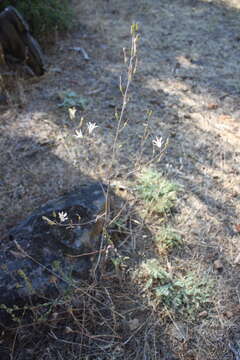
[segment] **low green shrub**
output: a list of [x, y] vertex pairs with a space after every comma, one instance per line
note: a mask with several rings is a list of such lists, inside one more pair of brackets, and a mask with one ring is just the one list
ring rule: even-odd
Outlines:
[[160, 264], [158, 260], [152, 259], [143, 263], [138, 273], [138, 277], [145, 282], [144, 290], [148, 293], [151, 299], [151, 302], [167, 308], [169, 312], [179, 315], [185, 318], [187, 317], [193, 319], [202, 311], [208, 309], [211, 305], [214, 281], [204, 274], [198, 274], [195, 272], [190, 272], [185, 275], [175, 274], [170, 272]]
[[139, 195], [144, 201], [146, 205], [150, 205], [152, 212], [161, 213], [168, 212], [174, 205], [176, 201], [177, 196], [176, 195], [179, 188], [176, 184], [172, 183], [165, 178], [157, 171], [153, 169], [146, 169], [141, 175], [138, 181], [137, 191]]
[[182, 244], [182, 240], [181, 235], [180, 235], [173, 229], [169, 226], [161, 226], [163, 227], [159, 228], [154, 239], [154, 242], [156, 247], [159, 254], [170, 252], [175, 248], [179, 248]]

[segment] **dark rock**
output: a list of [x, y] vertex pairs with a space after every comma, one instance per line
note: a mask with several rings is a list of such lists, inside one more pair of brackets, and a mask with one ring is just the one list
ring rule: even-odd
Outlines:
[[[106, 185], [94, 184], [81, 186], [79, 190], [49, 202], [41, 207], [16, 227], [10, 231], [10, 238], [6, 243], [1, 245], [0, 252], [0, 309], [4, 309], [4, 304], [9, 307], [38, 299], [45, 298], [54, 298], [78, 286], [82, 279], [88, 278], [92, 263], [92, 257], [89, 253], [98, 249], [108, 204], [106, 200]], [[5, 310], [0, 310], [0, 322], [3, 322]]]
[[28, 25], [25, 21], [21, 15], [13, 6], [10, 6], [0, 13], [0, 43], [3, 49], [4, 55], [7, 62], [22, 62], [28, 65], [37, 76], [43, 75], [45, 71], [43, 56], [39, 45], [35, 39], [31, 36]]

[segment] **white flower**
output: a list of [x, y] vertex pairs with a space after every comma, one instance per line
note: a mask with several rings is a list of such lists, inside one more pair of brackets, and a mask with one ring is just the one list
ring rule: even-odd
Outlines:
[[152, 142], [154, 146], [158, 147], [160, 150], [163, 144], [163, 140], [162, 137], [156, 137]]
[[70, 108], [68, 108], [69, 116], [71, 120], [74, 120], [75, 118], [77, 109], [74, 107]]
[[98, 127], [96, 124], [97, 123], [94, 123], [88, 122], [87, 126], [89, 134], [90, 135], [93, 133], [94, 129]]
[[75, 135], [74, 136], [78, 138], [83, 138], [83, 134], [81, 130], [82, 129], [78, 130], [75, 130]]
[[68, 216], [66, 212], [62, 211], [63, 212], [59, 212], [58, 214], [60, 221], [61, 222], [65, 222], [68, 218]]

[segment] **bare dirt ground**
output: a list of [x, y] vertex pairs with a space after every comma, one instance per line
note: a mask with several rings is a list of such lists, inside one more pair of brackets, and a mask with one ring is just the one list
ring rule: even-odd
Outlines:
[[[206, 316], [186, 325], [186, 335], [180, 337], [173, 334], [171, 322], [162, 321], [148, 309], [138, 314], [143, 322], [149, 317], [153, 322], [143, 337], [140, 332], [134, 334], [134, 344], [102, 350], [104, 355], [99, 354], [86, 357], [72, 352], [72, 359], [166, 359], [227, 360], [240, 359], [229, 348], [229, 340], [240, 341], [239, 265], [240, 179], [240, 85], [239, 81], [240, 73], [240, 6], [237, 0], [171, 0], [123, 0], [119, 2], [102, 0], [97, 2], [89, 0], [87, 5], [76, 1], [75, 7], [79, 24], [76, 30], [63, 39], [59, 36], [56, 46], [47, 51], [48, 72], [42, 79], [19, 79], [13, 82], [15, 89], [9, 89], [9, 106], [1, 106], [0, 139], [0, 205], [1, 217], [0, 232], [2, 239], [9, 229], [45, 201], [71, 189], [87, 179], [101, 179], [105, 181], [116, 126], [115, 109], [121, 107], [122, 96], [119, 90], [119, 76], [125, 73], [122, 49], [130, 47], [130, 27], [133, 22], [138, 22], [140, 31], [139, 62], [137, 73], [131, 88], [131, 96], [125, 116], [126, 125], [119, 137], [120, 153], [111, 179], [124, 182], [125, 176], [134, 166], [145, 124], [147, 111], [152, 110], [149, 126], [151, 134], [146, 144], [143, 155], [146, 163], [152, 158], [152, 141], [157, 135], [169, 140], [169, 145], [165, 155], [158, 167], [168, 178], [182, 185], [184, 190], [179, 197], [174, 224], [184, 237], [184, 250], [179, 257], [165, 260], [187, 270], [209, 271], [216, 278], [214, 309]], [[71, 121], [67, 111], [57, 106], [61, 101], [61, 93], [68, 90], [75, 91], [86, 103], [84, 110], [78, 110], [76, 118]], [[75, 138], [75, 130], [79, 129], [81, 116], [83, 119], [82, 129], [86, 134], [86, 123], [90, 121], [99, 125], [93, 137]], [[61, 349], [47, 347], [38, 359], [60, 359], [65, 358]], [[83, 47], [90, 57], [89, 61], [84, 60], [83, 54], [72, 48]], [[12, 346], [11, 359], [21, 359], [20, 353]], [[30, 350], [27, 358], [33, 359], [35, 355]], [[132, 351], [138, 344], [139, 353]]]

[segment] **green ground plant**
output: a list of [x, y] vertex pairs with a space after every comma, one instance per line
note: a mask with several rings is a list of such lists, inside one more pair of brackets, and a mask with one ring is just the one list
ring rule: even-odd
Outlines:
[[140, 198], [143, 199], [146, 205], [149, 205], [151, 212], [160, 213], [164, 213], [169, 211], [174, 205], [176, 198], [177, 190], [179, 190], [179, 186], [171, 182], [165, 178], [156, 170], [150, 168], [143, 171], [138, 181], [137, 191]]
[[157, 259], [151, 259], [142, 264], [139, 275], [141, 280], [145, 281], [144, 291], [146, 291], [153, 304], [164, 307], [176, 317], [195, 319], [198, 313], [208, 308], [211, 303], [211, 299], [213, 294], [213, 283], [206, 275], [201, 274], [201, 278], [197, 272], [189, 272], [185, 275], [175, 274], [164, 268]]
[[169, 226], [163, 226], [158, 229], [158, 230], [154, 239], [154, 242], [156, 247], [159, 254], [169, 252], [175, 248], [181, 247], [182, 243], [182, 239], [181, 235], [174, 230], [174, 229]]
[[85, 109], [86, 106], [88, 101], [84, 98], [79, 95], [76, 92], [69, 90], [65, 91], [61, 92], [63, 93], [59, 93], [59, 97], [61, 98], [62, 102], [58, 104], [58, 107], [61, 107], [67, 109], [77, 107], [81, 109], [81, 110]]

